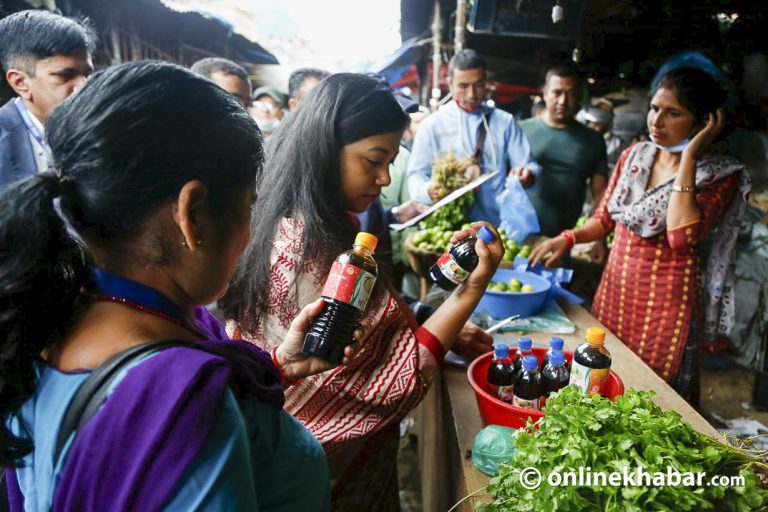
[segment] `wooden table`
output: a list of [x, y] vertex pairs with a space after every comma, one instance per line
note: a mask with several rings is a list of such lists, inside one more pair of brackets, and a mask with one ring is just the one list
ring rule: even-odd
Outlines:
[[[490, 479], [474, 466], [469, 455], [476, 435], [483, 427], [473, 391], [469, 385], [465, 369], [445, 366], [442, 377], [442, 396], [440, 402], [442, 424], [432, 438], [441, 439], [439, 454], [446, 457], [445, 461], [434, 460], [430, 462], [437, 467], [422, 467], [422, 472], [428, 475], [436, 471], [448, 471], [438, 492], [429, 488], [428, 479], [422, 479], [425, 496], [447, 495], [449, 506], [436, 506], [430, 510], [445, 510], [469, 494], [485, 488]], [[606, 329], [606, 345], [612, 355], [612, 368], [622, 379], [626, 388], [656, 391], [657, 395], [653, 401], [663, 408], [676, 411], [697, 430], [711, 437], [721, 439], [721, 435], [665, 382], [659, 377], [631, 351]], [[564, 340], [566, 350], [572, 350], [583, 341], [587, 327], [602, 326], [591, 314], [581, 307], [568, 303], [561, 302], [561, 307], [577, 328], [574, 334], [561, 336]], [[467, 512], [474, 511], [474, 502], [485, 503], [491, 500], [483, 490], [476, 495], [462, 502], [456, 510]], [[531, 333], [535, 345], [546, 346], [551, 335], [544, 333]], [[506, 339], [511, 343], [518, 337], [513, 333], [496, 336], [498, 340]]]

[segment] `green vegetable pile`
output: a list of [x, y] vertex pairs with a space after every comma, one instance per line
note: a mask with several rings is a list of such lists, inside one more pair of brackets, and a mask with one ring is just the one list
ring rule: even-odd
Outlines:
[[[460, 188], [469, 183], [464, 174], [471, 162], [467, 160], [457, 160], [453, 154], [448, 154], [447, 156], [436, 160], [433, 164], [431, 180], [439, 185], [438, 196], [440, 200], [453, 190]], [[474, 202], [474, 192], [469, 192], [434, 212], [422, 222], [424, 228], [436, 228], [446, 231], [453, 229], [468, 221], [470, 211]]]
[[[492, 479], [487, 489], [495, 502], [480, 507], [484, 512], [531, 511], [547, 510], [556, 511], [689, 511], [712, 510], [751, 511], [768, 509], [768, 489], [765, 484], [768, 467], [761, 459], [733, 447], [722, 444], [696, 431], [675, 412], [662, 410], [650, 400], [654, 392], [628, 390], [625, 395], [616, 397], [615, 404], [603, 397], [582, 395], [575, 386], [568, 386], [547, 400], [545, 417], [538, 422], [538, 429], [530, 422], [518, 435], [516, 441], [517, 454], [511, 463], [502, 466], [498, 476]], [[590, 468], [592, 473], [634, 471], [640, 467], [647, 473], [666, 472], [669, 466], [680, 472], [706, 473], [703, 486], [650, 486], [632, 485], [579, 487], [549, 485], [547, 475], [556, 472], [578, 471], [579, 467]], [[539, 487], [529, 491], [520, 480], [521, 469], [535, 467], [543, 477]], [[742, 475], [746, 484], [742, 487], [707, 486], [711, 477]]]

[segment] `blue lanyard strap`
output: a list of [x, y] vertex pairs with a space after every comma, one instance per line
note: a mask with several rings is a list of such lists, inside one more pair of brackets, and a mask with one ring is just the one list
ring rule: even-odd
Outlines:
[[46, 147], [43, 135], [37, 127], [31, 117], [31, 115], [28, 110], [22, 99], [17, 97], [14, 101], [14, 103], [28, 131], [43, 149]]
[[186, 316], [182, 310], [166, 297], [157, 291], [132, 280], [124, 278], [98, 268], [92, 268], [91, 273], [95, 289], [97, 293], [106, 297], [128, 305], [134, 305], [158, 316], [164, 316], [178, 324], [183, 325], [211, 339], [215, 338], [204, 327], [193, 322]]

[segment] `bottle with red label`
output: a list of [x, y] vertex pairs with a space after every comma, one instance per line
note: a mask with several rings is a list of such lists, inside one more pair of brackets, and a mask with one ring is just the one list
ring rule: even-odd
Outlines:
[[302, 351], [308, 355], [321, 358], [336, 364], [341, 364], [345, 347], [353, 342], [353, 332], [357, 323], [365, 309], [376, 282], [377, 274], [377, 264], [372, 256], [378, 241], [374, 235], [360, 231], [355, 240], [353, 249], [340, 255], [334, 262], [321, 294], [325, 302], [323, 309], [319, 315], [313, 320], [305, 337]]
[[480, 237], [486, 244], [495, 241], [495, 235], [492, 230], [483, 225], [478, 231], [476, 236], [470, 236], [443, 253], [429, 271], [430, 279], [441, 288], [448, 291], [455, 289], [459, 284], [463, 283], [479, 262], [475, 249], [475, 244]]

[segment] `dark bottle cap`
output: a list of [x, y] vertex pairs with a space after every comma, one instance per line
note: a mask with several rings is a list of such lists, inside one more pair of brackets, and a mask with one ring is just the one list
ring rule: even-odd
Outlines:
[[523, 358], [523, 369], [530, 372], [538, 370], [538, 360], [536, 356], [532, 355], [528, 355]]
[[552, 337], [550, 341], [550, 348], [554, 350], [558, 350], [562, 351], [563, 350], [564, 342], [562, 338], [558, 337]]
[[565, 364], [565, 358], [564, 353], [560, 350], [553, 350], [550, 356], [549, 361], [550, 365], [557, 366]]
[[528, 337], [521, 337], [518, 341], [518, 349], [522, 351], [523, 350], [530, 350], [532, 347], [532, 339]]
[[509, 347], [505, 344], [498, 344], [494, 346], [494, 357], [499, 358], [508, 358], [509, 356]]
[[492, 230], [486, 226], [482, 226], [477, 232], [477, 236], [487, 243], [490, 243], [494, 241], [496, 237]]

